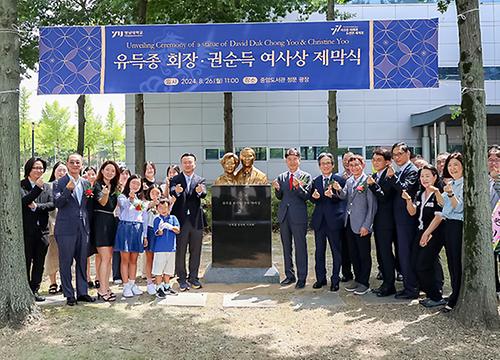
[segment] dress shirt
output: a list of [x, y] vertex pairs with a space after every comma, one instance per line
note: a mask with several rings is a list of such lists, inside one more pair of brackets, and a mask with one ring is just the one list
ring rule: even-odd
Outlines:
[[442, 215], [445, 219], [459, 220], [463, 221], [463, 177], [456, 180], [452, 180], [452, 189], [454, 196], [458, 203], [454, 209], [452, 206], [451, 199], [445, 191], [442, 195], [444, 202], [443, 208]]

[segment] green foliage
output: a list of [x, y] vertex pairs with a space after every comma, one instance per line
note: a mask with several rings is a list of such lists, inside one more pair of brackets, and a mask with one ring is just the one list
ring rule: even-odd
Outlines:
[[437, 4], [438, 8], [438, 12], [439, 11], [442, 13], [446, 12], [450, 3], [451, 3], [451, 0], [439, 0]]
[[123, 123], [120, 123], [116, 118], [116, 114], [114, 108], [112, 104], [110, 104], [107, 116], [106, 121], [104, 132], [104, 140], [108, 150], [109, 150], [109, 158], [110, 158], [116, 161], [117, 159], [121, 160], [125, 159], [124, 130], [123, 132], [124, 127]]
[[29, 103], [31, 95], [30, 91], [23, 87], [22, 86], [20, 90], [19, 101], [19, 111], [20, 133], [20, 148], [21, 164], [31, 157], [31, 144], [32, 120], [29, 113], [30, 105]]
[[450, 109], [451, 113], [450, 118], [451, 116], [451, 120], [454, 120], [458, 118], [462, 115], [462, 110], [461, 106], [451, 106]]
[[37, 126], [35, 134], [36, 149], [36, 153], [43, 158], [54, 160], [58, 160], [65, 157], [71, 152], [73, 152], [76, 144], [76, 130], [75, 126], [70, 124], [70, 112], [68, 108], [59, 106], [59, 102], [55, 101], [52, 103], [46, 103], [42, 112], [41, 120]]

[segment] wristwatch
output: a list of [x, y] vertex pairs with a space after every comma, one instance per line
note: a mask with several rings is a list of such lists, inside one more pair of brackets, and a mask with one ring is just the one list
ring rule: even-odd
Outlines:
[[447, 193], [448, 197], [450, 198], [454, 197], [454, 193], [449, 194], [451, 193]]

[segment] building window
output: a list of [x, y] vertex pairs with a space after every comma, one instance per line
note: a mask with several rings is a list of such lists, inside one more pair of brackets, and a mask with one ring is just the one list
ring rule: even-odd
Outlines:
[[365, 149], [366, 159], [372, 159], [373, 157], [373, 152], [378, 148], [383, 148], [388, 150], [391, 151], [392, 145], [388, 145], [384, 146], [385, 145], [379, 145], [375, 146], [369, 145], [371, 146], [366, 146]]
[[301, 146], [300, 148], [301, 158], [304, 160], [317, 160], [319, 155], [323, 152], [327, 152], [329, 147], [325, 146]]
[[270, 148], [270, 159], [284, 159], [284, 155], [285, 149], [283, 148]]
[[[460, 73], [458, 67], [439, 67], [438, 71], [440, 80], [460, 80]], [[490, 67], [484, 67], [484, 80], [500, 80], [500, 67], [488, 66]]]
[[219, 160], [223, 155], [224, 154], [223, 149], [221, 154], [221, 149], [217, 148], [208, 148], [206, 149], [205, 150], [205, 160]]

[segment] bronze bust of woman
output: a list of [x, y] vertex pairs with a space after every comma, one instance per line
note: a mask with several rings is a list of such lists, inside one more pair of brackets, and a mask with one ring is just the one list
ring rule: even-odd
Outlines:
[[239, 159], [233, 152], [228, 152], [221, 158], [220, 162], [224, 170], [224, 174], [218, 177], [215, 181], [214, 185], [236, 185], [235, 171], [239, 164]]

